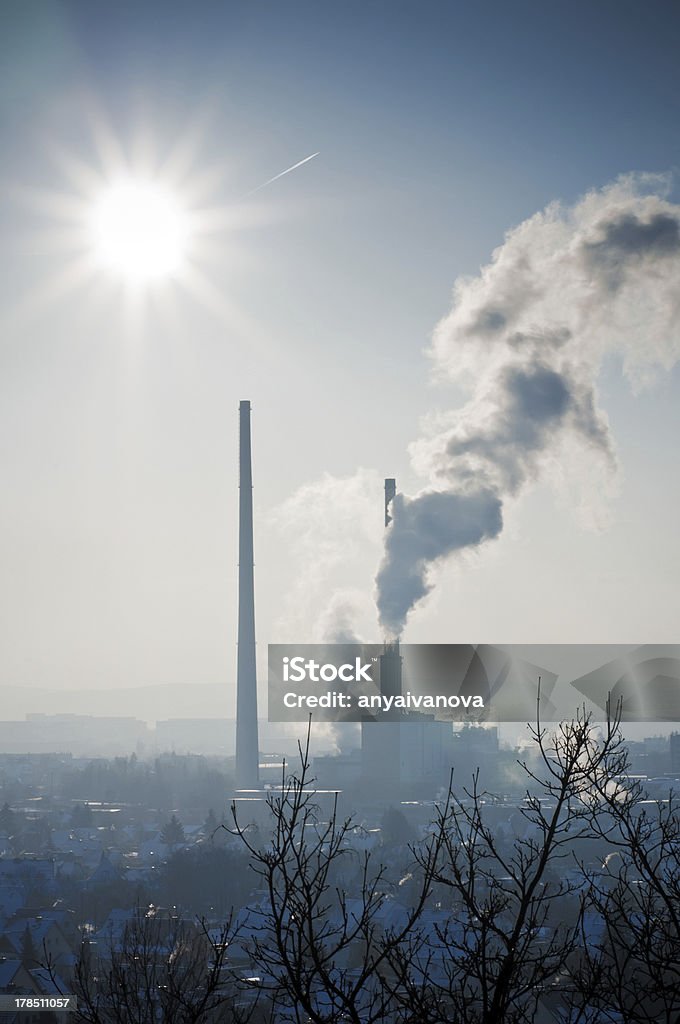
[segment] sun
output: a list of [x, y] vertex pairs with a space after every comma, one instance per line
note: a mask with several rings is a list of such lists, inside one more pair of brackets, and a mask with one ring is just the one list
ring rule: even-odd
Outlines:
[[185, 126], [178, 125], [170, 145], [163, 145], [150, 126], [139, 123], [126, 141], [114, 131], [109, 116], [95, 97], [84, 97], [76, 119], [86, 127], [77, 150], [57, 138], [45, 141], [46, 152], [56, 176], [52, 187], [26, 181], [11, 183], [12, 194], [28, 213], [25, 241], [27, 250], [44, 258], [30, 287], [11, 304], [12, 323], [25, 324], [54, 304], [68, 303], [77, 296], [79, 316], [97, 316], [104, 303], [118, 312], [131, 332], [155, 322], [175, 325], [188, 300], [218, 319], [224, 326], [255, 338], [257, 323], [241, 305], [234, 288], [232, 270], [257, 265], [257, 256], [245, 233], [265, 227], [281, 217], [281, 209], [260, 198], [262, 190], [318, 156], [316, 151], [248, 191], [233, 191], [234, 158], [221, 154], [217, 162], [207, 163], [203, 155], [204, 142], [215, 135], [213, 122], [200, 112], [192, 114]]
[[90, 222], [94, 258], [99, 265], [129, 282], [138, 284], [157, 281], [177, 275], [185, 261], [187, 246], [187, 219], [177, 196], [167, 187], [152, 180], [129, 178], [117, 182], [105, 188], [93, 203]]

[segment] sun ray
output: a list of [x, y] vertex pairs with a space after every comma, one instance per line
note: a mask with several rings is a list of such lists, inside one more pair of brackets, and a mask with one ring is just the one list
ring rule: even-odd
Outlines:
[[[196, 180], [199, 174], [197, 167], [199, 155], [204, 147], [205, 139], [215, 118], [214, 104], [211, 102], [194, 111], [182, 130], [178, 132], [172, 145], [158, 168], [159, 176], [179, 187]], [[223, 182], [226, 164], [221, 164], [218, 179], [212, 179], [211, 192]]]
[[[35, 260], [36, 278], [42, 267], [49, 266], [46, 277], [5, 311], [5, 325], [20, 326], [79, 289], [84, 293], [78, 314], [113, 301], [125, 330], [138, 335], [147, 318], [164, 319], [170, 305], [179, 310], [179, 297], [183, 294], [218, 318], [222, 324], [253, 342], [258, 333], [254, 321], [229, 292], [230, 270], [240, 273], [254, 258], [241, 233], [270, 225], [290, 214], [291, 205], [270, 204], [233, 190], [230, 199], [225, 197], [229, 182], [236, 183], [236, 158], [202, 166], [199, 154], [215, 112], [210, 104], [195, 114], [164, 154], [151, 132], [143, 130], [143, 116], [125, 148], [95, 96], [82, 98], [79, 120], [89, 130], [92, 159], [88, 161], [64, 142], [52, 140], [45, 148], [63, 183], [50, 189], [16, 183], [11, 195], [37, 218], [11, 245], [17, 258]], [[313, 158], [306, 157], [266, 181], [272, 183]]]
[[99, 104], [94, 98], [90, 97], [86, 104], [86, 115], [91, 131], [92, 141], [98, 156], [100, 166], [105, 169], [107, 176], [114, 177], [122, 176], [129, 171], [129, 162], [126, 157], [123, 147], [115, 133], [110, 121]]
[[103, 182], [101, 173], [58, 142], [52, 141], [48, 147], [48, 154], [53, 163], [71, 186], [75, 188], [80, 197], [92, 197], [101, 189]]
[[87, 215], [88, 207], [87, 200], [77, 194], [54, 190], [48, 191], [23, 184], [12, 184], [7, 189], [7, 194], [16, 202], [31, 208], [34, 213], [46, 215], [48, 217], [72, 224], [84, 221]]
[[17, 300], [12, 308], [7, 313], [3, 325], [7, 331], [23, 330], [41, 314], [68, 295], [86, 288], [90, 280], [95, 278], [97, 272], [88, 253], [69, 260], [57, 271], [53, 272], [40, 286], [31, 288], [27, 293]]
[[248, 338], [251, 344], [264, 344], [264, 339], [251, 316], [244, 310], [195, 265], [186, 266], [184, 273], [178, 278], [178, 283], [201, 306], [218, 318], [224, 326]]

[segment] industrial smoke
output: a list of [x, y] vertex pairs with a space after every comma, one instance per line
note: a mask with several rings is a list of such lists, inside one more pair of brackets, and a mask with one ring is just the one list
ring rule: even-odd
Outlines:
[[605, 413], [598, 401], [597, 380], [604, 357], [615, 353], [632, 385], [649, 382], [658, 370], [669, 370], [680, 357], [680, 206], [668, 200], [668, 180], [654, 176], [629, 176], [586, 196], [571, 207], [553, 204], [513, 229], [477, 276], [457, 280], [451, 310], [435, 329], [431, 352], [438, 375], [467, 390], [468, 398], [461, 407], [438, 419], [437, 427], [410, 447], [414, 464], [429, 480], [429, 486], [411, 498], [398, 493], [391, 503], [392, 521], [386, 531], [383, 558], [376, 578], [380, 624], [389, 636], [399, 636], [413, 607], [432, 589], [432, 568], [456, 552], [475, 547], [501, 534], [505, 505], [568, 451], [587, 461], [595, 459], [601, 471], [611, 474], [616, 468], [615, 448]]

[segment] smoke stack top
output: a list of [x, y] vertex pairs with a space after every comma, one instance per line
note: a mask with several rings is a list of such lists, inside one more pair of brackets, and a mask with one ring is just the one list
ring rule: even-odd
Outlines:
[[430, 480], [430, 485], [413, 497], [396, 494], [391, 500], [382, 561], [376, 578], [379, 619], [388, 636], [399, 637], [412, 609], [432, 588], [432, 569], [455, 552], [476, 547], [501, 534], [506, 504], [547, 470], [573, 494], [594, 466], [599, 488], [616, 468], [615, 449], [605, 412], [599, 405], [596, 382], [604, 357], [617, 353], [625, 374], [635, 383], [648, 381], [658, 369], [668, 370], [680, 359], [680, 322], [677, 316], [677, 283], [680, 272], [680, 206], [666, 200], [667, 180], [652, 176], [630, 176], [589, 194], [570, 208], [555, 203], [512, 230], [477, 277], [457, 280], [452, 310], [436, 328], [431, 351], [439, 375], [468, 390], [468, 403], [439, 418], [438, 427], [410, 447], [415, 468]]
[[396, 493], [396, 478], [385, 478], [384, 483], [384, 524], [386, 529], [392, 521], [391, 509], [391, 505]]

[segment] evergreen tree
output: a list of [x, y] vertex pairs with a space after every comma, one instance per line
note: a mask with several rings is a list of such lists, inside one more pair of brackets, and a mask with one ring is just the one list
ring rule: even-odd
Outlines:
[[160, 834], [160, 838], [163, 843], [171, 847], [185, 841], [185, 834], [183, 825], [174, 813], [171, 818], [163, 827]]
[[408, 821], [403, 812], [393, 806], [389, 806], [382, 817], [381, 824], [383, 845], [406, 845], [413, 842], [417, 839], [417, 834], [412, 824]]
[[29, 970], [39, 965], [39, 961], [28, 922], [27, 922], [20, 941], [20, 952], [22, 965]]

